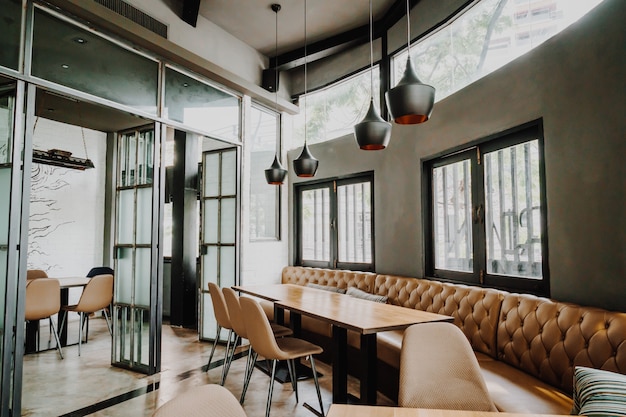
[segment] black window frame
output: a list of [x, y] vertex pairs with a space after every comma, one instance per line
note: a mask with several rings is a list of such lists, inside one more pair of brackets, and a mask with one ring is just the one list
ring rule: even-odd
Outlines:
[[[550, 297], [550, 280], [548, 240], [545, 160], [543, 122], [541, 118], [493, 135], [488, 136], [422, 161], [422, 208], [424, 215], [424, 231], [425, 269], [426, 275], [439, 280], [527, 293]], [[541, 263], [542, 271], [542, 279], [537, 279], [492, 273], [488, 273], [485, 223], [484, 217], [476, 216], [478, 206], [484, 214], [485, 205], [484, 172], [482, 156], [487, 153], [506, 148], [537, 139], [539, 156], [539, 172], [541, 205], [540, 212], [541, 247], [542, 257]], [[469, 159], [471, 164], [473, 265], [472, 272], [462, 272], [435, 268], [435, 244], [432, 197], [433, 193], [433, 169], [465, 159]]]
[[[360, 173], [314, 181], [310, 181], [294, 184], [294, 218], [295, 256], [294, 265], [323, 268], [353, 270], [375, 272], [375, 234], [374, 179], [374, 171]], [[371, 263], [342, 262], [338, 260], [339, 251], [338, 244], [338, 222], [337, 187], [364, 182], [368, 182], [370, 186], [371, 222]], [[308, 260], [303, 259], [302, 236], [301, 202], [302, 192], [310, 190], [329, 188], [329, 200], [330, 204], [329, 219], [330, 230], [329, 249], [330, 257], [329, 261]]]

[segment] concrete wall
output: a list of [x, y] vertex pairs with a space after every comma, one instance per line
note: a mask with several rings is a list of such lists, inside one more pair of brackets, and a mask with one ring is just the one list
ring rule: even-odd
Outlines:
[[[378, 272], [412, 276], [424, 276], [424, 269], [421, 188], [421, 161], [450, 149], [538, 118], [543, 118], [545, 142], [550, 280], [551, 298], [626, 312], [626, 201], [626, 176], [624, 160], [626, 156], [626, 61], [624, 57], [626, 38], [622, 17], [626, 15], [626, 3], [622, 0], [606, 0], [588, 15], [533, 51], [436, 104], [431, 120], [423, 125], [409, 126], [393, 125], [391, 144], [386, 150], [372, 153], [358, 150], [352, 135], [311, 147], [312, 153], [321, 161], [316, 179], [371, 170], [375, 171], [375, 211], [376, 267]], [[289, 152], [289, 163], [299, 155], [300, 148]], [[293, 196], [290, 196], [290, 218], [293, 225]], [[290, 170], [290, 182], [299, 181]]]

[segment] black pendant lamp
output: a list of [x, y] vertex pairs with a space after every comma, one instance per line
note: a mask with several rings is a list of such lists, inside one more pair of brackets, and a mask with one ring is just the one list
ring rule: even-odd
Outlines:
[[395, 123], [402, 124], [417, 124], [425, 122], [430, 118], [434, 104], [435, 88], [429, 85], [421, 83], [416, 74], [411, 61], [410, 46], [410, 29], [409, 6], [409, 0], [407, 0], [406, 5], [408, 49], [408, 57], [405, 71], [397, 86], [386, 92], [385, 96], [388, 109]]
[[315, 176], [319, 163], [319, 162], [311, 153], [307, 144], [307, 105], [306, 101], [307, 87], [307, 34], [306, 23], [307, 1], [304, 0], [304, 21], [305, 43], [304, 50], [305, 48], [304, 59], [304, 95], [305, 99], [304, 108], [304, 136], [305, 134], [304, 146], [301, 153], [298, 158], [293, 161], [294, 171], [298, 177], [311, 177]]
[[[267, 183], [271, 185], [282, 185], [287, 174], [287, 170], [282, 165], [278, 157], [278, 151], [270, 168], [265, 170], [265, 175]], [[277, 58], [278, 54], [278, 13], [281, 9], [281, 4], [271, 4], [271, 9], [276, 13], [276, 32], [275, 55]], [[276, 102], [275, 109], [278, 114], [278, 89], [277, 87], [275, 92], [276, 98]], [[276, 79], [275, 85], [278, 86], [278, 79], [279, 73], [276, 68], [275, 75]]]
[[370, 20], [370, 103], [368, 111], [366, 115], [362, 121], [354, 126], [355, 139], [361, 150], [381, 150], [386, 148], [389, 142], [391, 134], [391, 124], [386, 121], [380, 116], [375, 107], [373, 96], [373, 92], [374, 88], [373, 83], [373, 19], [372, 0], [369, 1]]

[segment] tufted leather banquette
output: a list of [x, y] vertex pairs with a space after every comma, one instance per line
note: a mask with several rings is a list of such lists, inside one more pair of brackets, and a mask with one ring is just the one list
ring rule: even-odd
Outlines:
[[[390, 304], [452, 316], [469, 341], [478, 359], [492, 398], [500, 411], [557, 414], [568, 414], [573, 406], [571, 397], [574, 366], [584, 366], [609, 370], [626, 374], [626, 313], [614, 312], [571, 304], [529, 295], [425, 279], [351, 271], [288, 266], [283, 269], [281, 282], [302, 285], [312, 283], [342, 288], [355, 287], [374, 294], [387, 296]], [[403, 331], [378, 333], [379, 377], [385, 381], [379, 385], [385, 394], [396, 399], [399, 363]], [[330, 338], [332, 333], [330, 326], [314, 319], [302, 319], [302, 329], [308, 336]], [[359, 336], [348, 333], [348, 342], [354, 348], [359, 348]], [[269, 305], [266, 311], [272, 315]]]

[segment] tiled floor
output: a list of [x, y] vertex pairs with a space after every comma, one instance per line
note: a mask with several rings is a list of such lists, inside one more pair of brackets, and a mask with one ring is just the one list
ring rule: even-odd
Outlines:
[[[148, 376], [110, 366], [110, 337], [103, 318], [90, 320], [89, 343], [82, 345], [82, 356], [78, 356], [77, 345], [64, 348], [65, 359], [61, 360], [55, 350], [26, 355], [24, 361], [24, 378], [22, 402], [22, 416], [106, 416], [133, 417], [150, 416], [157, 407], [190, 387], [211, 383], [219, 383], [221, 375], [221, 366], [206, 372], [202, 370], [208, 359], [211, 343], [199, 342], [195, 331], [163, 325], [162, 354], [162, 370], [159, 374]], [[317, 408], [317, 399], [312, 378], [298, 382], [301, 403], [297, 404], [290, 384], [275, 383], [271, 417], [310, 417], [314, 415], [301, 405], [306, 402]], [[264, 416], [269, 380], [267, 375], [257, 369], [253, 374], [244, 407], [249, 417]], [[225, 385], [238, 399], [241, 392], [246, 357], [233, 362]], [[329, 365], [317, 361], [318, 369], [323, 375], [320, 379], [322, 394], [326, 409], [330, 403], [332, 378]], [[351, 391], [358, 391], [358, 382], [350, 378], [349, 385]], [[223, 358], [223, 347], [219, 346], [216, 351], [214, 360]], [[390, 402], [382, 396], [378, 401], [384, 404]]]

